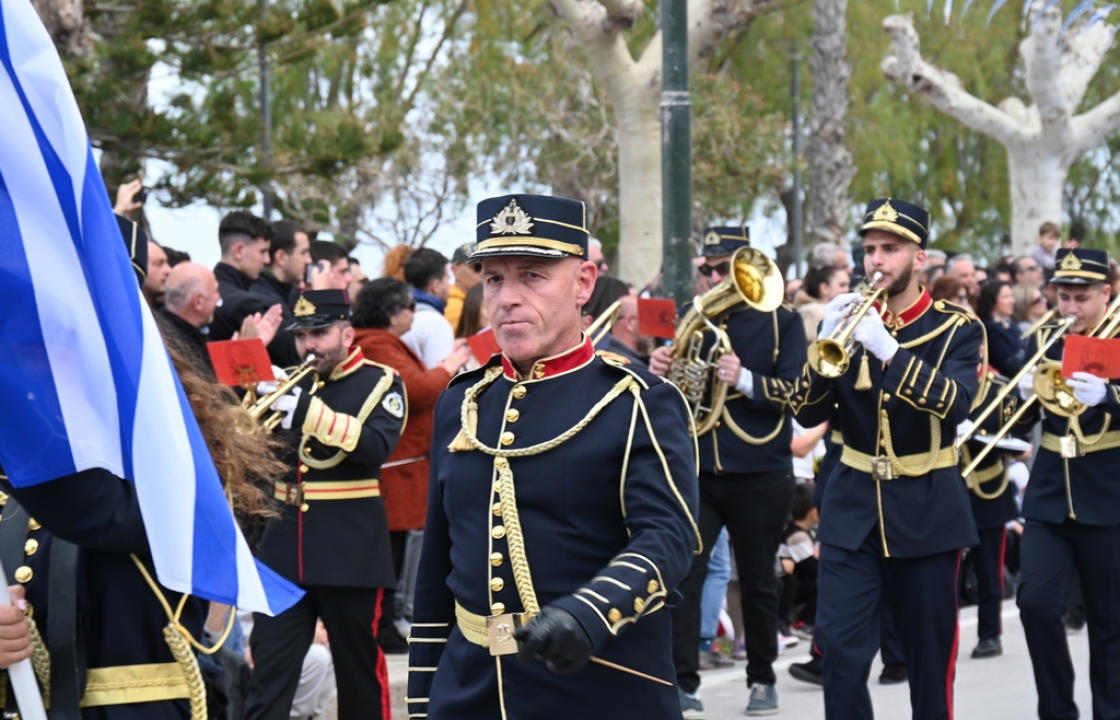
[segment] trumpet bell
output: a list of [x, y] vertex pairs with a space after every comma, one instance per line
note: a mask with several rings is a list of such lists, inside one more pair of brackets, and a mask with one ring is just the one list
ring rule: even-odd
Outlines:
[[1033, 388], [1038, 397], [1039, 401], [1050, 413], [1065, 417], [1072, 417], [1081, 415], [1087, 407], [1077, 399], [1069, 385], [1061, 375], [1061, 364], [1056, 361], [1046, 361], [1040, 363], [1033, 380]]
[[808, 352], [808, 361], [818, 374], [829, 379], [834, 379], [843, 375], [847, 370], [850, 364], [850, 354], [847, 348], [841, 343], [831, 338], [826, 337], [817, 340], [809, 345]]

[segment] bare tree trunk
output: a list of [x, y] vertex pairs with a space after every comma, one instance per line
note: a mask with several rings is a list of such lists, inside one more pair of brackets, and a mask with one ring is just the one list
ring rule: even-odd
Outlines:
[[851, 155], [846, 146], [846, 127], [849, 101], [848, 93], [851, 68], [846, 56], [845, 39], [845, 24], [847, 0], [814, 0], [812, 52], [809, 61], [812, 83], [810, 130], [806, 155], [808, 167], [807, 234], [811, 241], [841, 243], [846, 235], [847, 218], [851, 202], [849, 187], [855, 172]]
[[1048, 152], [1039, 152], [1037, 148], [1027, 147], [1008, 148], [1008, 160], [1012, 217], [1012, 251], [1016, 254], [1024, 254], [1030, 251], [1037, 239], [1039, 226], [1045, 221], [1061, 222], [1063, 190], [1070, 166], [1063, 162], [1058, 155]]
[[624, 101], [614, 103], [619, 145], [619, 172], [620, 212], [619, 276], [640, 287], [651, 280], [659, 273], [662, 256], [662, 188], [660, 142], [660, 124], [658, 112], [659, 87], [632, 88]]
[[65, 58], [83, 57], [92, 49], [93, 39], [88, 23], [85, 19], [83, 9], [83, 0], [31, 0], [60, 54]]

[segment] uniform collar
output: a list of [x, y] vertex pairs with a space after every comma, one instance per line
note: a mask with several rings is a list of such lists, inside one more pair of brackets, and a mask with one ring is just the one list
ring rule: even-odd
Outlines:
[[334, 381], [340, 379], [350, 374], [364, 363], [365, 359], [360, 346], [353, 346], [345, 360], [334, 368], [330, 374], [328, 381]]
[[919, 298], [910, 306], [899, 313], [894, 314], [877, 302], [874, 306], [881, 316], [885, 325], [889, 328], [900, 329], [910, 324], [922, 316], [932, 304], [932, 300], [927, 290], [923, 287]]
[[589, 362], [594, 356], [594, 349], [589, 338], [584, 334], [580, 343], [558, 355], [543, 358], [535, 362], [527, 375], [523, 376], [518, 372], [512, 363], [503, 353], [500, 357], [504, 376], [511, 381], [534, 380], [546, 379], [577, 368]]

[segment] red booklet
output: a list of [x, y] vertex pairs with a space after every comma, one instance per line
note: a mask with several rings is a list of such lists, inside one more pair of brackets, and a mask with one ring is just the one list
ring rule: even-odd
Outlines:
[[1062, 376], [1068, 378], [1076, 371], [1087, 372], [1101, 378], [1108, 379], [1120, 378], [1120, 339], [1095, 338], [1076, 335], [1066, 335], [1064, 339], [1064, 352], [1062, 362]]
[[502, 351], [491, 328], [487, 328], [466, 339], [467, 343], [474, 355], [477, 361], [481, 364], [488, 362], [492, 355]]
[[671, 339], [675, 337], [676, 331], [676, 307], [673, 299], [651, 298], [638, 298], [638, 311], [639, 333], [648, 336]]
[[275, 379], [269, 357], [262, 341], [258, 338], [240, 340], [217, 341], [206, 344], [219, 383], [248, 389], [263, 381], [271, 381]]

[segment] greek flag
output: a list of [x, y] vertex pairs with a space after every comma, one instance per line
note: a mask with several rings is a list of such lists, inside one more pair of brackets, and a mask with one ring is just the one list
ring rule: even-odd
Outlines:
[[166, 588], [270, 614], [290, 608], [302, 592], [253, 558], [228, 505], [207, 448], [136, 281], [96, 165], [82, 119], [57, 52], [29, 0], [1, 0], [0, 11], [0, 289], [0, 407], [5, 415], [0, 440], [0, 460], [13, 485], [26, 487], [86, 469], [103, 468], [134, 483], [159, 580]]

